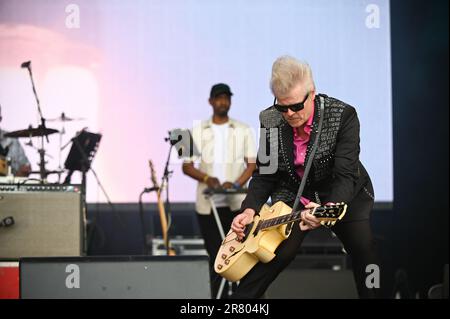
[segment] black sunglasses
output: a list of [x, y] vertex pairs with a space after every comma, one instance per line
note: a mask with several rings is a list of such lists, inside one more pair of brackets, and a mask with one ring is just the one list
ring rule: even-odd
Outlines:
[[274, 103], [273, 105], [276, 110], [283, 113], [286, 113], [288, 110], [289, 109], [294, 112], [297, 112], [303, 109], [304, 108], [304, 104], [308, 98], [309, 97], [309, 93], [308, 93], [302, 102], [290, 105], [282, 105], [276, 104], [276, 96], [274, 99]]

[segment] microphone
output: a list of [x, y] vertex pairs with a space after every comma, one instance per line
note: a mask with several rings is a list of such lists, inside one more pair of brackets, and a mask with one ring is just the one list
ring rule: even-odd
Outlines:
[[9, 227], [15, 224], [14, 218], [11, 216], [9, 216], [0, 221], [0, 227]]
[[29, 68], [31, 63], [31, 61], [25, 61], [27, 62], [23, 62], [21, 65], [21, 68]]
[[168, 132], [170, 137], [164, 139], [167, 141], [170, 141], [170, 144], [173, 145], [177, 144], [178, 141], [179, 143], [182, 139], [183, 138], [182, 131], [181, 129], [174, 129]]

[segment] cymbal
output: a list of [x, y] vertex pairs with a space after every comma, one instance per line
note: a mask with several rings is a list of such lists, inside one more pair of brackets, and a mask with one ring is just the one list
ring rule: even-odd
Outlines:
[[85, 118], [71, 118], [66, 116], [64, 112], [59, 116], [60, 117], [49, 119], [47, 119], [47, 121], [52, 122], [61, 122], [78, 121], [85, 120]]
[[5, 137], [19, 138], [23, 137], [28, 138], [26, 137], [31, 137], [44, 136], [59, 132], [55, 129], [45, 128], [45, 129], [41, 126], [36, 127], [38, 128], [34, 128], [30, 126], [28, 129], [15, 131], [4, 134]]

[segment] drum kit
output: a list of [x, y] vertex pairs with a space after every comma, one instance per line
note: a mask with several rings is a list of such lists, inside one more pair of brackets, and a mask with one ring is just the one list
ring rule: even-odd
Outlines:
[[[30, 146], [36, 149], [40, 156], [39, 171], [31, 171], [31, 174], [39, 174], [41, 182], [46, 182], [47, 176], [51, 174], [57, 174], [59, 183], [61, 179], [61, 175], [64, 171], [62, 167], [61, 157], [62, 151], [69, 143], [64, 146], [62, 144], [64, 134], [66, 133], [65, 126], [67, 122], [79, 121], [86, 120], [83, 118], [74, 118], [66, 116], [64, 112], [58, 117], [45, 120], [48, 122], [57, 122], [62, 123], [60, 130], [44, 127], [40, 125], [36, 127], [29, 126], [27, 129], [12, 131], [4, 134], [4, 137], [15, 138], [27, 138], [31, 140], [24, 145]], [[59, 133], [59, 165], [57, 170], [50, 171], [45, 168], [45, 157], [47, 156], [52, 157], [47, 154], [44, 145], [44, 137], [48, 140], [48, 136], [56, 133]], [[6, 176], [11, 175], [11, 172], [9, 158], [0, 154], [0, 176]], [[42, 143], [40, 148], [35, 147], [31, 139], [37, 137], [42, 139]]]
[[[59, 117], [45, 120], [40, 104], [34, 83], [31, 65], [31, 61], [26, 61], [21, 64], [21, 68], [27, 69], [30, 77], [32, 89], [36, 102], [37, 109], [41, 124], [36, 127], [29, 126], [27, 129], [19, 130], [3, 134], [3, 137], [10, 138], [29, 138], [29, 142], [25, 144], [34, 148], [38, 151], [40, 159], [38, 171], [31, 171], [31, 174], [39, 174], [40, 178], [33, 178], [25, 180], [36, 180], [42, 183], [47, 183], [47, 176], [51, 174], [58, 174], [58, 179], [57, 183], [61, 183], [61, 175], [64, 171], [62, 167], [61, 156], [63, 149], [72, 143], [72, 147], [66, 160], [65, 167], [68, 172], [64, 183], [70, 183], [70, 178], [73, 172], [77, 170], [83, 172], [83, 186], [85, 186], [86, 178], [86, 173], [90, 168], [90, 164], [97, 149], [101, 138], [101, 134], [90, 133], [84, 128], [79, 132], [63, 147], [62, 142], [63, 136], [66, 132], [65, 127], [66, 122], [81, 121], [85, 118], [74, 118], [68, 117], [63, 111]], [[57, 170], [51, 171], [47, 170], [45, 166], [46, 162], [44, 158], [48, 157], [53, 158], [45, 151], [45, 141], [49, 142], [48, 136], [59, 132], [59, 165]], [[3, 149], [0, 144], [0, 185], [6, 177], [6, 183], [14, 183], [18, 177], [13, 175], [10, 163], [10, 159], [6, 157], [8, 154], [8, 150]], [[47, 122], [58, 122], [63, 124], [60, 130], [45, 127]], [[32, 138], [40, 138], [40, 147], [35, 147]]]
[[[46, 119], [44, 118], [35, 86], [32, 72], [31, 61], [26, 61], [21, 64], [21, 68], [27, 69], [30, 77], [33, 92], [36, 102], [37, 109], [40, 120], [40, 125], [36, 127], [29, 126], [27, 129], [10, 132], [3, 135], [4, 137], [15, 138], [29, 138], [30, 140], [25, 144], [34, 148], [38, 151], [40, 157], [39, 166], [39, 171], [32, 171], [31, 174], [39, 174], [41, 183], [47, 183], [47, 176], [51, 174], [58, 174], [58, 184], [60, 181], [61, 175], [63, 172], [61, 165], [61, 153], [65, 146], [62, 148], [62, 137], [65, 133], [65, 128], [64, 126], [66, 122], [77, 121], [84, 120], [81, 118], [71, 118], [66, 116], [64, 112], [58, 117], [51, 119]], [[45, 141], [49, 142], [48, 136], [56, 133], [60, 133], [59, 154], [59, 166], [57, 171], [48, 171], [45, 167], [45, 157], [52, 157], [46, 154], [45, 145]], [[10, 169], [9, 159], [5, 157], [7, 152], [3, 152], [0, 161], [0, 174], [8, 177], [14, 177], [11, 173], [11, 167]], [[61, 122], [62, 126], [61, 130], [58, 130], [46, 127], [46, 122]], [[32, 138], [40, 138], [41, 144], [39, 148], [33, 146]]]

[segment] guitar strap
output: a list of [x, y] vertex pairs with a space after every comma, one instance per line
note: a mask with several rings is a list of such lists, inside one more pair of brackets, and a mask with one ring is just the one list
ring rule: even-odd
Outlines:
[[[318, 95], [320, 102], [320, 107], [319, 120], [318, 129], [315, 137], [314, 144], [312, 149], [307, 163], [305, 169], [304, 174], [301, 181], [296, 197], [292, 210], [292, 212], [296, 212], [297, 209], [300, 203], [300, 201], [306, 182], [309, 173], [319, 142], [321, 132], [322, 128], [324, 113], [324, 98], [322, 95]], [[289, 234], [293, 225], [293, 222], [287, 225], [285, 233]]]

